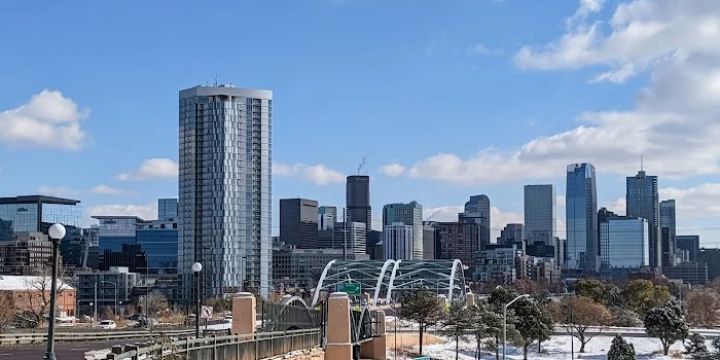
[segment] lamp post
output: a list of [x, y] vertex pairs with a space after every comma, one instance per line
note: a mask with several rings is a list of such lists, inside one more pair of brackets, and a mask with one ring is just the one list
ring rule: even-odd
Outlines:
[[[106, 283], [114, 285], [114, 314], [117, 318], [118, 312], [117, 314], [118, 296], [118, 287], [117, 283], [109, 281], [104, 281], [104, 280], [95, 283], [95, 292], [97, 295], [97, 285], [98, 283], [103, 284], [101, 283]], [[97, 303], [97, 299], [96, 297], [96, 301]]]
[[529, 294], [524, 294], [518, 296], [503, 306], [503, 360], [505, 360], [506, 356], [506, 317], [507, 309], [510, 305], [519, 300], [525, 298], [529, 297]]
[[192, 271], [195, 277], [196, 281], [196, 301], [195, 312], [196, 316], [195, 323], [195, 334], [196, 338], [200, 337], [199, 323], [201, 298], [200, 297], [200, 284], [201, 286], [200, 277], [200, 273], [202, 269], [202, 264], [199, 262], [194, 262], [192, 265]]
[[57, 300], [57, 284], [58, 250], [60, 240], [66, 235], [66, 228], [61, 224], [57, 223], [50, 226], [48, 234], [52, 241], [53, 247], [52, 267], [50, 297], [49, 321], [47, 351], [44, 357], [45, 360], [55, 360], [56, 356], [54, 350], [54, 342], [55, 324]]

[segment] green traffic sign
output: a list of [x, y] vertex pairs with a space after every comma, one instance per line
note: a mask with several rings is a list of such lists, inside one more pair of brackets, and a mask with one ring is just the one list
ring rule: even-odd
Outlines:
[[350, 283], [344, 283], [339, 285], [338, 287], [338, 291], [347, 293], [349, 295], [360, 295], [361, 291], [361, 287], [360, 283], [357, 283], [354, 282]]

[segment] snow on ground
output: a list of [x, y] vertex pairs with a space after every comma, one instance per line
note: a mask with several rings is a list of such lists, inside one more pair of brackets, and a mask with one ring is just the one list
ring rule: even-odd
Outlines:
[[[669, 356], [663, 356], [661, 342], [656, 338], [639, 337], [624, 338], [634, 345], [638, 360], [662, 360], [679, 359], [671, 355], [681, 353], [685, 350], [682, 343], [678, 341], [671, 347]], [[528, 359], [562, 360], [571, 359], [570, 336], [553, 336], [549, 341], [542, 343], [543, 354], [537, 355], [537, 343], [529, 348]], [[581, 354], [576, 353], [580, 347], [579, 341], [574, 338], [575, 359], [605, 360], [613, 338], [611, 335], [597, 335], [586, 346], [585, 353]], [[424, 347], [424, 355], [433, 359], [448, 360], [455, 360], [455, 342], [449, 339], [447, 343], [438, 345], [429, 345]], [[460, 360], [474, 360], [475, 340], [466, 341], [460, 340]], [[523, 359], [522, 348], [507, 346], [507, 359]], [[481, 359], [495, 359], [495, 354], [484, 349]]]

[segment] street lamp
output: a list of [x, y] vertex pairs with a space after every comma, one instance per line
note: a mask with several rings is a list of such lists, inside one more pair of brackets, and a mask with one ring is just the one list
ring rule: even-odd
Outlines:
[[524, 294], [518, 296], [503, 306], [503, 360], [505, 360], [506, 354], [506, 317], [507, 309], [510, 305], [519, 300], [531, 296], [528, 294]]
[[[95, 294], [97, 294], [97, 286], [99, 284], [105, 283], [114, 285], [114, 314], [117, 318], [118, 314], [118, 307], [117, 309], [118, 301], [118, 284], [115, 282], [110, 281], [106, 281], [102, 280], [104, 281], [95, 282]], [[96, 309], [95, 314], [97, 317], [97, 311]], [[103, 291], [103, 296], [105, 292], [106, 291]], [[96, 303], [97, 301], [97, 295], [96, 296]], [[97, 310], [97, 306], [96, 304], [96, 308]]]
[[50, 304], [49, 317], [50, 321], [48, 329], [48, 338], [47, 351], [44, 357], [47, 360], [55, 360], [56, 356], [54, 352], [54, 339], [57, 297], [56, 290], [58, 259], [58, 249], [60, 240], [63, 239], [66, 233], [66, 228], [61, 224], [57, 223], [50, 226], [48, 234], [52, 241], [53, 247], [52, 268], [50, 296]]
[[199, 262], [194, 262], [192, 265], [192, 271], [195, 277], [196, 281], [196, 303], [195, 312], [196, 316], [195, 323], [195, 333], [196, 339], [200, 337], [199, 323], [200, 313], [200, 305], [201, 301], [200, 294], [200, 273], [202, 269], [202, 264]]

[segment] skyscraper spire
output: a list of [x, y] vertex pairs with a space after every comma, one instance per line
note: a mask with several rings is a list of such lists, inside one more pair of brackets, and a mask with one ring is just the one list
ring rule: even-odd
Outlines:
[[641, 153], [640, 160], [640, 171], [644, 171], [644, 166], [643, 162], [644, 158], [643, 160], [643, 156]]

